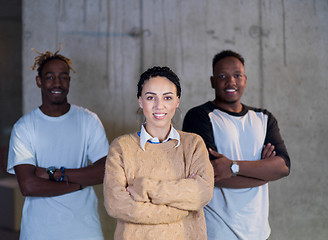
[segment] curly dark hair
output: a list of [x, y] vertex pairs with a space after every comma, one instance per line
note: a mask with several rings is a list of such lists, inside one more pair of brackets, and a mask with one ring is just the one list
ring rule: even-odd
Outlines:
[[42, 71], [43, 68], [46, 63], [52, 60], [56, 59], [64, 61], [67, 65], [69, 70], [71, 70], [75, 73], [77, 72], [72, 68], [72, 64], [71, 59], [68, 58], [60, 54], [58, 54], [61, 49], [61, 42], [59, 48], [55, 53], [48, 51], [47, 51], [44, 53], [38, 51], [33, 48], [31, 49], [40, 55], [38, 56], [37, 56], [33, 59], [35, 60], [33, 65], [31, 68], [31, 70], [35, 70], [37, 67], [38, 76], [41, 77]]
[[164, 77], [171, 81], [174, 85], [175, 84], [177, 91], [177, 95], [180, 99], [181, 94], [181, 90], [180, 81], [178, 77], [170, 68], [165, 66], [163, 67], [157, 66], [153, 66], [155, 67], [150, 68], [143, 73], [141, 74], [140, 79], [137, 85], [137, 97], [138, 99], [141, 95], [142, 90], [143, 88], [144, 82], [152, 78], [159, 76]]
[[214, 73], [214, 68], [217, 63], [218, 62], [224, 58], [229, 57], [234, 57], [236, 58], [244, 65], [245, 60], [244, 59], [241, 55], [231, 50], [226, 50], [222, 51], [214, 56], [212, 63], [212, 69]]

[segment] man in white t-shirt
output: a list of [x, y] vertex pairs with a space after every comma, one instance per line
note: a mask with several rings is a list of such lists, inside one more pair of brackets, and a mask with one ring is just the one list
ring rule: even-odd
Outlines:
[[215, 91], [215, 99], [192, 109], [186, 114], [183, 125], [184, 131], [197, 133], [202, 136], [209, 150], [212, 165], [214, 169], [215, 179], [215, 185], [212, 200], [204, 209], [209, 240], [266, 240], [270, 234], [270, 228], [268, 219], [269, 209], [269, 199], [268, 182], [277, 180], [288, 175], [290, 168], [290, 159], [283, 140], [281, 136], [276, 118], [268, 110], [251, 107], [240, 102], [246, 88], [247, 82], [244, 65], [244, 58], [239, 54], [229, 50], [218, 53], [213, 59], [211, 83]]
[[21, 191], [25, 198], [22, 216], [20, 239], [34, 240], [41, 239], [85, 239], [102, 240], [103, 236], [100, 224], [97, 208], [97, 198], [92, 186], [103, 182], [104, 166], [109, 147], [104, 129], [97, 115], [84, 108], [69, 104], [67, 100], [67, 95], [69, 91], [70, 80], [71, 60], [57, 53], [52, 53], [48, 51], [35, 58], [35, 63], [32, 69], [37, 68], [38, 74], [36, 78], [37, 86], [41, 89], [42, 105], [20, 118], [13, 127], [10, 142], [7, 171], [16, 175]]

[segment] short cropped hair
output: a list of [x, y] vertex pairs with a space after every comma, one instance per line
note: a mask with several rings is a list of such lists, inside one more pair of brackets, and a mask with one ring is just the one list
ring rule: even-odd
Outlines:
[[143, 73], [141, 75], [139, 81], [137, 85], [137, 97], [138, 99], [141, 95], [143, 87], [145, 81], [149, 80], [151, 78], [158, 77], [158, 76], [167, 78], [170, 81], [176, 86], [177, 91], [177, 95], [180, 99], [181, 94], [181, 90], [180, 81], [178, 77], [170, 68], [165, 66], [163, 67], [157, 66], [153, 66], [155, 67], [150, 68]]
[[222, 51], [214, 56], [212, 63], [212, 69], [214, 73], [215, 64], [216, 66], [217, 62], [218, 62], [224, 58], [229, 57], [234, 57], [238, 59], [243, 65], [244, 66], [245, 59], [244, 61], [244, 59], [240, 54], [235, 52], [231, 50], [226, 50]]

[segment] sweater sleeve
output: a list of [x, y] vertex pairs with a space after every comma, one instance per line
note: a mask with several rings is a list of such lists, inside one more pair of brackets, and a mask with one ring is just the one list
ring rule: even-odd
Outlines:
[[159, 205], [149, 202], [140, 202], [134, 200], [126, 189], [127, 185], [127, 180], [125, 175], [124, 166], [122, 155], [123, 150], [118, 141], [114, 140], [110, 147], [105, 167], [105, 175], [103, 187], [104, 187], [104, 204], [108, 214], [115, 218], [128, 222], [143, 224], [163, 224], [175, 222], [181, 220], [188, 215], [188, 211], [181, 210], [167, 205]]
[[204, 143], [200, 136], [193, 134], [188, 135], [189, 140], [184, 142], [184, 153], [185, 157], [186, 167], [189, 167], [187, 175], [194, 174], [194, 177], [177, 180], [156, 180], [143, 177], [135, 179], [134, 188], [138, 195], [143, 196], [147, 194], [152, 203], [160, 205], [165, 205], [183, 210], [194, 211], [200, 210], [203, 207], [211, 200], [213, 192], [214, 178], [213, 168], [209, 160], [208, 152]]

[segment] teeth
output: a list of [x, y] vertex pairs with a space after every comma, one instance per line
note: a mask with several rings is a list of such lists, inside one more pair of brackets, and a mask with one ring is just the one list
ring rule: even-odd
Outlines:
[[154, 116], [158, 117], [162, 117], [166, 115], [164, 114], [154, 114]]
[[229, 92], [235, 92], [237, 90], [233, 89], [227, 89], [224, 91]]
[[50, 91], [54, 94], [60, 94], [62, 92], [60, 91]]

